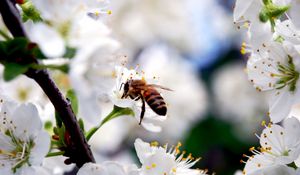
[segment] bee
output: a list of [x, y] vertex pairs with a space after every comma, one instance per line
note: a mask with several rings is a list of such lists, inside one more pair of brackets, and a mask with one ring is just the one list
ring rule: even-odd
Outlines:
[[120, 90], [121, 89], [123, 84], [124, 86], [124, 92], [121, 98], [125, 98], [129, 97], [134, 100], [136, 101], [141, 100], [142, 102], [140, 117], [140, 121], [139, 123], [140, 125], [142, 121], [145, 113], [145, 101], [153, 111], [157, 114], [162, 116], [166, 115], [167, 111], [167, 107], [165, 102], [163, 98], [160, 94], [156, 89], [157, 88], [163, 89], [165, 90], [172, 91], [171, 89], [155, 84], [147, 84], [145, 80], [141, 79], [130, 79], [125, 83], [121, 84]]

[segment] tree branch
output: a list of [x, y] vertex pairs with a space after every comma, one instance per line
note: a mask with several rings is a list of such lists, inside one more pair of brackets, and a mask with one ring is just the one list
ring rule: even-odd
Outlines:
[[[95, 162], [93, 155], [87, 142], [80, 128], [75, 115], [71, 107], [70, 102], [66, 100], [51, 78], [46, 70], [38, 70], [30, 69], [24, 74], [33, 79], [38, 83], [50, 100], [54, 106], [57, 112], [61, 118], [71, 138], [72, 144], [72, 150], [66, 150], [66, 156], [70, 157], [72, 163], [76, 163], [77, 166], [80, 167], [85, 163], [90, 162]], [[27, 37], [21, 23], [19, 13], [15, 6], [11, 0], [0, 0], [0, 11], [4, 22], [14, 37]], [[21, 58], [25, 60], [27, 58]], [[38, 61], [34, 60], [36, 62]]]

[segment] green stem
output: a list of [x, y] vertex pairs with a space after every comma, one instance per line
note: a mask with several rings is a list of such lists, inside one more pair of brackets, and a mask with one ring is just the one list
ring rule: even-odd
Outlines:
[[120, 116], [126, 115], [130, 115], [134, 116], [134, 113], [131, 108], [123, 108], [116, 106], [114, 106], [113, 110], [105, 117], [99, 125], [95, 127], [90, 129], [86, 134], [86, 138], [88, 142], [89, 141], [91, 137], [95, 134], [95, 132], [99, 129], [107, 122], [111, 120]]
[[7, 40], [10, 40], [11, 39], [9, 35], [6, 34], [6, 32], [0, 29], [0, 35]]
[[53, 157], [62, 155], [66, 152], [62, 151], [58, 151], [60, 152], [52, 152], [47, 154], [46, 157]]
[[47, 64], [48, 65], [40, 64], [33, 64], [32, 63], [31, 68], [39, 70], [45, 69], [49, 69], [60, 70], [64, 72], [68, 72], [68, 65], [65, 64], [63, 65]]

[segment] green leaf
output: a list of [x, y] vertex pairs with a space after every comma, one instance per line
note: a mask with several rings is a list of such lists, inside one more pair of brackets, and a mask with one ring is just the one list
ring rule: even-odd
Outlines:
[[79, 123], [79, 125], [80, 127], [83, 132], [84, 133], [85, 133], [84, 122], [81, 117], [78, 121]]
[[21, 5], [22, 10], [23, 14], [22, 12], [22, 18], [23, 22], [25, 22], [29, 20], [32, 20], [34, 22], [39, 22], [43, 21], [42, 17], [41, 17], [40, 13], [35, 7], [32, 3], [32, 2], [29, 1]]
[[36, 69], [48, 69], [59, 70], [65, 73], [68, 73], [69, 71], [69, 64], [58, 65], [52, 64], [44, 65], [46, 64], [31, 64], [31, 68]]
[[6, 50], [6, 44], [4, 42], [0, 42], [0, 60], [5, 60], [6, 58], [7, 53], [6, 52], [7, 48]]
[[66, 95], [67, 99], [69, 99], [71, 103], [72, 109], [75, 115], [79, 114], [78, 113], [78, 99], [74, 90], [72, 89], [70, 90], [68, 90]]
[[61, 118], [56, 110], [55, 112], [56, 126], [61, 127], [62, 127], [63, 124]]
[[66, 47], [66, 51], [64, 55], [63, 54], [63, 58], [70, 58], [70, 59], [74, 57], [76, 55], [77, 51], [77, 49], [72, 47]]
[[4, 71], [4, 75], [3, 73], [4, 79], [5, 81], [9, 81], [17, 77], [17, 76], [26, 72], [30, 66], [28, 65], [23, 65], [12, 63], [5, 63], [4, 66], [5, 66]]
[[6, 43], [6, 52], [9, 57], [13, 55], [16, 57], [20, 57], [24, 55], [27, 51], [27, 47], [29, 43], [29, 40], [27, 38], [21, 37], [17, 37], [19, 38], [15, 38], [11, 40], [8, 40], [4, 43]]

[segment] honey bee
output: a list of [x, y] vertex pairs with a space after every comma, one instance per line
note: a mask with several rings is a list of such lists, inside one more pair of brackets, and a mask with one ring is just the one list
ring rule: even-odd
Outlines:
[[160, 94], [156, 89], [157, 88], [163, 89], [165, 90], [172, 91], [171, 89], [155, 84], [147, 84], [145, 80], [141, 79], [130, 79], [126, 81], [128, 82], [122, 84], [120, 88], [121, 89], [123, 84], [124, 86], [124, 92], [121, 98], [125, 98], [129, 97], [135, 101], [140, 100], [142, 101], [141, 111], [140, 116], [140, 120], [139, 125], [142, 121], [145, 113], [145, 101], [146, 101], [150, 108], [157, 114], [162, 116], [166, 115], [167, 111], [167, 107], [165, 102], [163, 98]]

